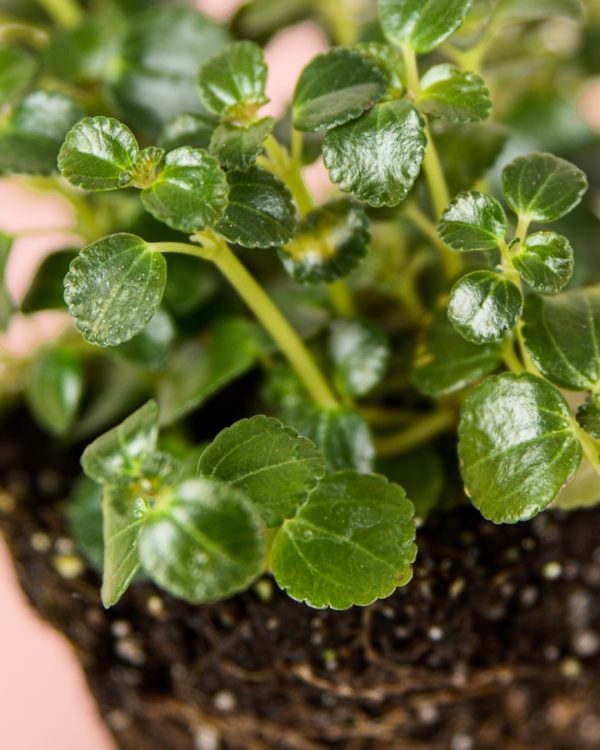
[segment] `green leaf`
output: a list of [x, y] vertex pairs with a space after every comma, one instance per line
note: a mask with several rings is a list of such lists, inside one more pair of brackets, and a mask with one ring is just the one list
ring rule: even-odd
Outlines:
[[529, 0], [525, 3], [520, 0], [500, 0], [495, 10], [494, 17], [495, 21], [503, 23], [514, 22], [524, 22], [540, 20], [544, 21], [553, 16], [559, 16], [578, 21], [582, 20], [584, 16], [584, 11], [580, 0]]
[[503, 171], [502, 177], [504, 194], [509, 205], [518, 214], [536, 222], [545, 223], [554, 221], [563, 217], [579, 204], [588, 187], [586, 175], [571, 163], [550, 154], [534, 153], [526, 156], [519, 157], [510, 163]]
[[181, 147], [167, 154], [155, 181], [148, 187], [142, 191], [142, 201], [146, 210], [159, 220], [173, 228], [188, 233], [199, 231], [216, 223], [221, 217], [227, 205], [228, 189], [227, 180], [216, 159], [203, 150]]
[[478, 344], [500, 341], [505, 335], [516, 327], [523, 310], [523, 299], [520, 291], [514, 283], [490, 271], [475, 271], [461, 278], [452, 289], [448, 305], [448, 315], [455, 328], [468, 340]]
[[422, 90], [418, 102], [419, 108], [428, 115], [452, 122], [474, 122], [486, 120], [489, 116], [492, 105], [490, 94], [484, 82], [478, 75], [450, 64], [440, 64], [429, 69], [421, 81]]
[[313, 131], [333, 128], [353, 120], [375, 104], [386, 93], [388, 86], [385, 75], [376, 63], [354, 50], [341, 47], [331, 49], [313, 59], [303, 70], [296, 87], [293, 100], [293, 122], [296, 129], [304, 131]]
[[471, 7], [473, 0], [393, 0], [379, 0], [379, 16], [382, 28], [389, 41], [399, 46], [410, 45], [419, 53], [429, 52], [439, 45], [460, 27]]
[[26, 391], [28, 405], [39, 424], [51, 433], [58, 436], [66, 434], [72, 425], [81, 401], [84, 385], [84, 376], [81, 358], [72, 350], [66, 346], [46, 351], [34, 360], [31, 369]]
[[68, 271], [70, 264], [78, 254], [78, 250], [69, 248], [56, 251], [45, 257], [36, 271], [30, 286], [21, 303], [21, 312], [30, 313], [50, 309], [65, 309], [64, 292], [64, 278]]
[[131, 183], [140, 151], [136, 138], [127, 126], [112, 118], [100, 116], [81, 119], [68, 133], [58, 156], [58, 166], [63, 175], [71, 184], [90, 191], [112, 190], [126, 186]]
[[574, 391], [595, 390], [600, 384], [600, 288], [594, 287], [587, 289], [569, 290], [555, 297], [539, 297], [533, 294], [527, 298], [524, 316], [525, 324], [523, 330], [526, 346], [536, 366], [544, 376], [557, 385]]
[[86, 477], [81, 477], [77, 482], [68, 501], [67, 512], [69, 531], [76, 545], [96, 572], [102, 573], [104, 553], [102, 499], [103, 490], [101, 485]]
[[177, 333], [171, 316], [163, 310], [159, 309], [142, 331], [130, 340], [109, 350], [114, 356], [137, 367], [153, 371], [163, 369], [171, 353]]
[[166, 264], [163, 256], [140, 238], [130, 234], [115, 234], [97, 241], [84, 248], [72, 262], [65, 280], [65, 300], [79, 330], [88, 342], [102, 346], [115, 346], [131, 339], [145, 327], [159, 307], [166, 283]]
[[405, 89], [406, 73], [404, 58], [400, 50], [385, 42], [369, 41], [357, 43], [352, 49], [357, 51], [365, 57], [375, 62], [387, 79], [388, 85], [388, 93], [390, 97], [397, 98], [402, 95]]
[[361, 473], [367, 473], [372, 470], [375, 453], [372, 436], [369, 427], [362, 417], [350, 408], [342, 407], [324, 407], [307, 403], [294, 403], [284, 409], [282, 417], [285, 422], [293, 426], [299, 433], [315, 443], [325, 457], [328, 471], [334, 471], [342, 469], [354, 469]]
[[217, 157], [223, 168], [228, 169], [247, 170], [252, 166], [263, 151], [265, 141], [273, 129], [275, 122], [273, 117], [266, 117], [250, 125], [244, 126], [225, 122], [218, 126], [213, 133], [210, 143], [210, 153]]
[[278, 584], [293, 598], [316, 608], [346, 609], [354, 605], [367, 606], [377, 599], [389, 596], [399, 586], [405, 585], [412, 578], [412, 564], [416, 556], [414, 510], [411, 502], [407, 500], [403, 489], [378, 475], [361, 475], [351, 471], [344, 471], [325, 477], [293, 519], [286, 521], [275, 537], [271, 553], [273, 573]]
[[100, 436], [86, 447], [81, 459], [82, 466], [87, 476], [100, 483], [117, 483], [128, 477], [133, 479], [140, 478], [145, 461], [155, 449], [158, 437], [158, 408], [156, 402], [150, 400], [118, 425]]
[[164, 508], [159, 508], [149, 516], [140, 535], [139, 552], [143, 567], [156, 583], [173, 595], [195, 603], [210, 602], [225, 598], [247, 587], [262, 571], [265, 554], [264, 526], [257, 512], [243, 493], [223, 483], [212, 480], [201, 479], [188, 481], [179, 486]]
[[441, 238], [446, 245], [454, 250], [463, 252], [495, 250], [504, 239], [508, 228], [508, 221], [505, 213], [499, 202], [491, 196], [483, 193], [473, 191], [460, 193], [451, 203], [442, 216], [438, 229]]
[[[588, 395], [584, 403], [579, 408], [576, 416], [578, 422], [583, 429], [596, 440], [600, 440], [600, 394], [596, 393]], [[600, 498], [600, 488], [598, 494]]]
[[0, 44], [0, 104], [4, 105], [22, 95], [32, 83], [37, 73], [38, 64], [34, 56], [24, 49], [13, 45]]
[[426, 395], [436, 397], [456, 392], [494, 371], [502, 362], [502, 348], [499, 343], [477, 345], [468, 341], [454, 329], [445, 311], [439, 311], [425, 333], [424, 340], [418, 351], [412, 375], [416, 387]]
[[184, 146], [200, 149], [208, 150], [213, 133], [218, 124], [218, 120], [201, 114], [181, 113], [167, 122], [161, 132], [159, 139], [159, 145], [167, 151], [171, 151]]
[[464, 404], [459, 429], [459, 454], [465, 487], [473, 503], [487, 519], [497, 523], [512, 523], [531, 518], [548, 506], [557, 495], [563, 485], [573, 477], [581, 461], [582, 450], [573, 428], [571, 414], [567, 403], [559, 391], [546, 381], [528, 374], [521, 375], [507, 374], [489, 378], [476, 388]]
[[223, 217], [216, 226], [217, 231], [229, 241], [248, 248], [267, 248], [280, 245], [289, 240], [293, 234], [295, 226], [295, 210], [291, 195], [285, 184], [266, 171], [254, 167], [244, 172], [238, 171], [228, 173], [227, 178], [229, 185], [229, 201]]
[[412, 104], [405, 99], [379, 103], [358, 119], [328, 132], [323, 143], [323, 158], [332, 180], [342, 191], [354, 193], [359, 199], [367, 201], [372, 206], [396, 206], [405, 198], [419, 174], [425, 151], [426, 141], [424, 120]]
[[366, 255], [370, 239], [369, 221], [362, 207], [354, 201], [347, 199], [341, 199], [326, 204], [310, 212], [300, 224], [296, 236], [279, 251], [279, 256], [287, 272], [298, 282], [314, 284], [324, 282], [332, 282], [348, 275]]
[[15, 305], [9, 293], [6, 282], [6, 271], [9, 258], [13, 243], [13, 238], [7, 234], [0, 232], [0, 332], [5, 330], [12, 314], [15, 308]]
[[70, 97], [62, 93], [39, 90], [28, 94], [0, 125], [0, 173], [46, 175], [57, 171], [57, 155], [66, 134], [73, 124], [82, 117], [83, 113], [78, 103]]
[[401, 485], [414, 504], [416, 517], [426, 518], [438, 505], [445, 483], [445, 473], [443, 463], [435, 449], [430, 446], [425, 446], [392, 458], [388, 458], [378, 461], [376, 466], [377, 472], [383, 474], [391, 481]]
[[265, 94], [268, 70], [262, 49], [252, 41], [241, 41], [232, 44], [208, 60], [200, 69], [198, 81], [200, 96], [207, 109], [225, 119], [248, 122], [252, 120], [257, 110], [269, 101]]
[[238, 7], [231, 22], [234, 33], [240, 38], [250, 38], [262, 44], [266, 43], [273, 34], [310, 16], [312, 0], [249, 0]]
[[203, 452], [198, 467], [200, 474], [212, 479], [217, 479], [240, 489], [253, 503], [268, 527], [278, 526], [304, 503], [325, 472], [325, 460], [311, 441], [301, 436], [294, 430], [275, 419], [259, 415], [236, 423], [218, 434], [212, 443]]
[[375, 387], [384, 376], [389, 362], [390, 352], [387, 338], [380, 328], [366, 321], [340, 318], [332, 322], [330, 329], [329, 350], [334, 366], [333, 376], [337, 387], [343, 393], [353, 396], [363, 396]]
[[512, 262], [524, 281], [538, 292], [547, 293], [556, 293], [562, 290], [572, 277], [574, 269], [574, 253], [569, 241], [563, 236], [550, 232], [538, 232], [527, 237], [520, 245], [517, 252], [512, 258]]

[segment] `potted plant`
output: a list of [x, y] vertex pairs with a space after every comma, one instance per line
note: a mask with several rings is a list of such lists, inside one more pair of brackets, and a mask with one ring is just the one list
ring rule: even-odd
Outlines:
[[[572, 0], [428, 0], [381, 0], [371, 3], [252, 0], [220, 26], [186, 3], [116, 0], [95, 4], [64, 0], [5, 2], [0, 27], [0, 170], [70, 202], [83, 247], [62, 249], [44, 260], [18, 310], [3, 287], [0, 310], [5, 327], [17, 315], [62, 308], [72, 317], [63, 334], [22, 359], [4, 353], [1, 524], [33, 605], [70, 638], [117, 743], [122, 748], [453, 748], [526, 748], [543, 738], [547, 749], [599, 747], [599, 550], [594, 505], [600, 497], [600, 315], [595, 206], [597, 140], [573, 112], [573, 95], [596, 70], [597, 7]], [[332, 46], [305, 67], [295, 85], [290, 111], [279, 121], [263, 114], [268, 71], [262, 46], [280, 30], [306, 17], [323, 25]], [[317, 202], [305, 183], [304, 168], [322, 156], [332, 188]], [[0, 269], [5, 269], [14, 238], [1, 236]]]

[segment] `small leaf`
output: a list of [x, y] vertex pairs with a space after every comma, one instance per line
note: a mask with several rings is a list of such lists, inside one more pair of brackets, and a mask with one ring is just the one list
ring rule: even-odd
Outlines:
[[313, 59], [304, 69], [297, 83], [293, 101], [293, 122], [296, 129], [304, 131], [313, 131], [333, 128], [355, 119], [372, 106], [385, 94], [388, 87], [385, 75], [376, 63], [354, 50], [342, 47], [331, 49]]
[[4, 105], [22, 95], [32, 83], [38, 70], [38, 64], [34, 56], [24, 49], [14, 45], [0, 44], [0, 104]]
[[511, 260], [525, 282], [538, 292], [547, 293], [556, 293], [562, 290], [572, 277], [574, 269], [574, 253], [569, 241], [563, 236], [550, 232], [538, 232], [527, 237], [520, 245], [517, 253]]
[[325, 477], [293, 519], [286, 521], [275, 537], [271, 554], [273, 573], [278, 584], [293, 598], [316, 608], [346, 609], [354, 605], [367, 606], [377, 599], [389, 596], [399, 586], [405, 585], [412, 578], [412, 564], [416, 556], [414, 510], [401, 488], [378, 475], [361, 475], [351, 471], [344, 471]]
[[114, 190], [130, 184], [140, 152], [136, 138], [127, 126], [112, 118], [99, 116], [80, 120], [68, 133], [58, 156], [58, 166], [65, 179], [74, 185], [90, 191]]
[[180, 113], [166, 123], [159, 137], [159, 145], [167, 151], [171, 151], [181, 147], [187, 146], [197, 149], [208, 150], [213, 133], [218, 124], [218, 120], [201, 114]]
[[425, 334], [424, 341], [418, 352], [413, 371], [413, 381], [418, 389], [426, 395], [437, 397], [456, 392], [494, 371], [502, 362], [502, 347], [498, 344], [476, 345], [467, 340], [457, 332], [449, 320], [445, 311], [439, 311]]
[[177, 333], [171, 316], [163, 310], [159, 309], [142, 331], [130, 340], [116, 347], [110, 348], [109, 352], [114, 356], [137, 367], [152, 371], [160, 370], [166, 364], [172, 349]]
[[419, 53], [429, 52], [439, 45], [460, 27], [472, 5], [473, 0], [418, 0], [379, 0], [379, 16], [382, 28], [389, 41], [399, 46], [410, 45]]
[[495, 250], [504, 240], [508, 227], [508, 220], [502, 207], [496, 199], [489, 195], [473, 191], [460, 193], [451, 203], [444, 213], [439, 226], [439, 234], [444, 243], [454, 250], [463, 252]]
[[253, 503], [268, 527], [278, 526], [302, 505], [325, 472], [325, 461], [313, 443], [277, 420], [259, 415], [236, 423], [218, 434], [212, 443], [203, 452], [198, 467], [199, 473], [211, 479], [217, 479], [240, 489]]
[[525, 325], [523, 329], [526, 346], [536, 366], [544, 376], [557, 385], [574, 391], [595, 390], [600, 383], [600, 288], [594, 287], [587, 289], [569, 290], [555, 297], [539, 297], [533, 294], [527, 298], [524, 316]]
[[390, 352], [387, 338], [381, 329], [368, 322], [350, 319], [338, 319], [332, 322], [330, 329], [329, 350], [334, 366], [334, 378], [337, 386], [341, 392], [353, 396], [363, 396], [375, 387], [381, 380], [385, 374], [389, 361]]
[[569, 407], [560, 392], [545, 380], [529, 375], [506, 374], [489, 378], [475, 389], [464, 404], [459, 429], [459, 454], [465, 487], [474, 504], [488, 520], [498, 523], [513, 523], [531, 518], [548, 506], [557, 495], [562, 486], [573, 477], [581, 461], [582, 448], [574, 433]]
[[455, 328], [468, 340], [478, 344], [500, 341], [506, 334], [514, 329], [520, 319], [523, 309], [523, 299], [520, 291], [514, 283], [490, 271], [476, 271], [465, 276], [456, 283], [452, 289], [448, 306], [448, 315]]
[[348, 275], [366, 255], [370, 238], [369, 221], [362, 207], [354, 201], [347, 199], [341, 199], [326, 204], [310, 212], [299, 226], [296, 236], [286, 245], [280, 249], [279, 256], [287, 272], [298, 282], [314, 284], [324, 282], [332, 282]]
[[192, 233], [214, 225], [222, 216], [226, 206], [229, 191], [225, 174], [220, 168], [218, 160], [202, 150], [188, 147], [181, 147], [167, 154], [155, 181], [148, 187], [142, 191], [142, 201], [146, 209], [157, 219], [182, 232]]
[[273, 117], [266, 117], [250, 125], [244, 126], [224, 122], [215, 129], [210, 142], [210, 153], [216, 156], [224, 169], [235, 169], [244, 171], [250, 168], [263, 151], [265, 141], [273, 129], [275, 122]]
[[295, 210], [291, 195], [285, 184], [269, 173], [254, 167], [244, 172], [237, 171], [228, 173], [227, 178], [229, 185], [229, 201], [223, 217], [215, 228], [229, 241], [248, 248], [267, 248], [280, 245], [289, 240], [293, 234], [295, 226]]
[[262, 49], [252, 41], [241, 41], [232, 44], [208, 60], [200, 69], [198, 82], [201, 99], [207, 108], [224, 119], [244, 121], [251, 121], [257, 110], [269, 101], [265, 94], [268, 70]]
[[115, 346], [131, 339], [145, 327], [159, 307], [166, 283], [166, 264], [163, 256], [140, 238], [130, 234], [114, 234], [85, 247], [71, 263], [69, 272], [65, 278], [65, 300], [79, 330], [88, 342], [102, 346]]
[[0, 333], [5, 330], [12, 314], [15, 308], [15, 305], [8, 291], [6, 280], [6, 271], [9, 258], [13, 244], [13, 238], [7, 234], [0, 232]]
[[437, 117], [450, 122], [476, 122], [486, 120], [489, 116], [492, 104], [490, 94], [484, 82], [478, 75], [450, 64], [440, 64], [429, 69], [421, 81], [422, 90], [418, 103], [421, 110], [430, 116]]
[[69, 531], [77, 547], [85, 557], [93, 569], [98, 573], [102, 573], [104, 553], [103, 530], [102, 497], [103, 491], [101, 485], [86, 477], [81, 477], [77, 482], [68, 501], [67, 512]]
[[394, 98], [401, 96], [405, 89], [406, 73], [404, 58], [400, 50], [385, 42], [369, 41], [356, 44], [352, 49], [358, 51], [365, 57], [374, 61], [388, 80], [388, 95]]
[[29, 407], [39, 424], [55, 436], [65, 435], [72, 425], [82, 398], [84, 384], [83, 380], [84, 376], [81, 359], [72, 349], [65, 347], [45, 351], [32, 364], [26, 395]]
[[155, 401], [149, 401], [119, 424], [99, 437], [86, 447], [81, 459], [81, 464], [87, 476], [100, 483], [116, 483], [122, 481], [124, 477], [139, 478], [145, 461], [155, 449], [158, 437], [158, 408]]
[[323, 158], [332, 180], [342, 191], [354, 193], [357, 197], [376, 207], [397, 205], [405, 198], [419, 174], [425, 151], [426, 141], [424, 120], [412, 104], [405, 99], [379, 103], [357, 120], [329, 131], [325, 138], [323, 146]]
[[[596, 440], [600, 440], [600, 394], [596, 393], [588, 395], [584, 403], [579, 408], [576, 416], [578, 422], [583, 429]], [[600, 488], [597, 496], [600, 497]]]
[[178, 487], [164, 508], [159, 508], [149, 516], [140, 535], [139, 552], [143, 567], [156, 583], [173, 595], [195, 603], [210, 602], [225, 598], [247, 587], [251, 581], [259, 575], [263, 567], [265, 552], [264, 527], [259, 515], [242, 492], [223, 483], [212, 480], [201, 479], [187, 481]]
[[515, 159], [505, 168], [502, 175], [504, 194], [509, 205], [516, 213], [533, 221], [543, 223], [552, 222], [563, 217], [579, 204], [588, 187], [587, 179], [584, 173], [572, 164], [550, 154], [535, 153]]

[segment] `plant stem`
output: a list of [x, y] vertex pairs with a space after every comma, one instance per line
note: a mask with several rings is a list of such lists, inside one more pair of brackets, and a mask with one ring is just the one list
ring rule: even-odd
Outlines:
[[335, 311], [338, 316], [343, 317], [352, 317], [356, 316], [356, 311], [352, 294], [346, 282], [341, 280], [328, 285], [329, 295]]
[[75, 0], [37, 0], [37, 3], [43, 8], [59, 27], [68, 30], [78, 27], [83, 22], [83, 12]]
[[506, 365], [510, 371], [518, 374], [523, 373], [525, 369], [518, 357], [514, 349], [514, 341], [510, 340], [505, 345], [503, 353], [503, 358]]
[[425, 417], [415, 424], [403, 431], [396, 434], [380, 438], [375, 442], [379, 457], [387, 457], [399, 455], [407, 452], [428, 442], [432, 439], [454, 427], [456, 423], [456, 413], [450, 410], [440, 409]]

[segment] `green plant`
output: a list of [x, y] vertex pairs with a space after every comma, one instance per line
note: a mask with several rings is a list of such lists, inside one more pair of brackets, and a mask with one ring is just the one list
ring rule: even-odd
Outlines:
[[[6, 368], [27, 368], [26, 395], [34, 416], [55, 435], [80, 440], [107, 431], [88, 445], [81, 460], [86, 477], [72, 500], [73, 531], [94, 565], [103, 556], [103, 602], [115, 604], [141, 569], [161, 587], [192, 602], [212, 602], [244, 589], [266, 571], [293, 597], [316, 607], [367, 605], [409, 581], [416, 553], [414, 516], [461, 501], [451, 468], [456, 449], [450, 436], [458, 424], [458, 454], [466, 491], [485, 518], [501, 524], [528, 519], [553, 504], [584, 504], [600, 499], [600, 289], [589, 284], [598, 270], [588, 261], [573, 288], [574, 252], [569, 239], [544, 227], [565, 217], [580, 204], [588, 186], [585, 173], [561, 156], [535, 152], [503, 161], [502, 190], [509, 216], [489, 175], [512, 131], [488, 120], [493, 98], [516, 134], [528, 100], [545, 90], [563, 59], [540, 53], [539, 72], [507, 98], [496, 85], [503, 61], [495, 43], [500, 37], [520, 60], [532, 55], [530, 40], [548, 14], [580, 23], [582, 7], [574, 0], [516, 3], [511, 0], [379, 0], [377, 18], [362, 25], [338, 3], [312, 4], [257, 0], [246, 4], [232, 21], [233, 32], [262, 42], [284, 24], [315, 11], [338, 43], [309, 63], [297, 81], [291, 111], [281, 122], [262, 114], [268, 72], [262, 48], [254, 41], [240, 41], [190, 7], [160, 3], [140, 14], [138, 3], [113, 0], [88, 15], [72, 0], [39, 0], [55, 27], [37, 23], [40, 10], [30, 3], [0, 25], [0, 94], [5, 107], [0, 127], [0, 170], [25, 176], [33, 187], [58, 193], [70, 201], [85, 248], [54, 253], [41, 266], [21, 307], [24, 312], [67, 306], [77, 328], [25, 362], [6, 361]], [[335, 191], [331, 199], [315, 205], [302, 170], [321, 153]], [[235, 408], [217, 401], [231, 425], [219, 432], [203, 419], [205, 403], [237, 380], [228, 392]], [[576, 413], [560, 389], [588, 394]], [[261, 389], [239, 384], [255, 368], [263, 374]], [[14, 310], [3, 292], [0, 319], [7, 323]], [[577, 221], [596, 230], [588, 210], [580, 205]], [[11, 237], [0, 243], [0, 272], [10, 252]], [[98, 539], [97, 506], [103, 503], [103, 541]], [[273, 27], [259, 20], [265, 8], [272, 9]], [[267, 409], [273, 416], [237, 417]], [[115, 22], [124, 30], [115, 42]]]

